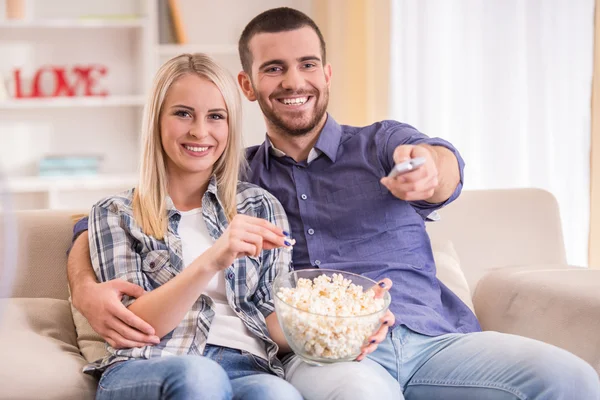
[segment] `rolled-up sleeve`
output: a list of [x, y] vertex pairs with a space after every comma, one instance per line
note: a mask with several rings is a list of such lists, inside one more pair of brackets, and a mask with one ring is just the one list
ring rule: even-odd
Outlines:
[[423, 200], [409, 202], [425, 220], [433, 212], [445, 206], [458, 198], [462, 190], [464, 177], [464, 171], [465, 163], [462, 157], [456, 148], [449, 142], [443, 139], [435, 137], [431, 138], [409, 125], [396, 123], [398, 124], [390, 127], [387, 131], [388, 135], [384, 149], [383, 160], [384, 167], [388, 173], [394, 165], [393, 155], [396, 148], [401, 145], [410, 145], [427, 144], [433, 146], [441, 146], [446, 148], [452, 152], [457, 159], [458, 163], [460, 178], [459, 182], [451, 196], [446, 201], [439, 203], [430, 203]]
[[[280, 274], [289, 272], [291, 269], [291, 250], [286, 248], [278, 248], [268, 251], [268, 256], [264, 257], [262, 265], [257, 289], [253, 297], [253, 301], [258, 309], [265, 317], [275, 311], [274, 307], [273, 292], [273, 283], [276, 277]], [[290, 233], [290, 228], [286, 213], [281, 204], [274, 196], [267, 192], [265, 192], [263, 204], [265, 212], [264, 218], [285, 231]]]
[[[152, 290], [141, 269], [142, 263], [140, 255], [134, 251], [134, 245], [132, 237], [126, 229], [123, 216], [114, 204], [108, 200], [99, 203], [92, 208], [89, 220], [89, 242], [91, 259], [94, 271], [99, 282], [104, 282], [116, 279], [121, 279], [140, 286], [147, 290]], [[135, 298], [123, 296], [122, 303], [127, 307], [133, 303]]]

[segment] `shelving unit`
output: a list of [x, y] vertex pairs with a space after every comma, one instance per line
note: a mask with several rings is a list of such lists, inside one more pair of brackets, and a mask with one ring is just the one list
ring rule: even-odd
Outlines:
[[134, 107], [143, 106], [145, 101], [144, 96], [138, 95], [115, 95], [117, 96], [95, 97], [75, 97], [53, 98], [27, 99], [13, 99], [4, 101], [0, 101], [0, 110], [35, 109], [69, 108], [92, 107]]
[[[142, 110], [155, 72], [162, 63], [178, 54], [201, 52], [208, 54], [227, 67], [234, 78], [241, 69], [237, 52], [237, 38], [250, 17], [266, 9], [281, 6], [295, 7], [309, 14], [312, 0], [257, 0], [240, 5], [241, 0], [180, 0], [189, 45], [159, 43], [159, 11], [167, 0], [105, 0], [101, 1], [57, 0], [34, 0], [33, 14], [26, 21], [3, 20], [4, 0], [0, 1], [0, 79], [8, 79], [17, 66], [32, 74], [35, 69], [45, 65], [75, 65], [100, 64], [108, 67], [108, 74], [100, 81], [109, 94], [105, 97], [75, 97], [24, 99], [0, 99], [0, 168], [8, 178], [8, 187], [19, 209], [44, 208], [58, 209], [71, 208], [86, 209], [102, 197], [133, 187], [136, 183]], [[101, 154], [104, 161], [98, 175], [69, 177], [37, 177], [37, 161], [45, 155], [85, 155]], [[264, 122], [258, 105], [243, 100], [243, 126], [246, 146], [264, 141]], [[8, 64], [10, 57], [17, 60], [15, 65]]]
[[82, 176], [77, 176], [69, 177], [65, 176], [55, 177], [23, 177], [9, 181], [8, 186], [9, 190], [13, 193], [32, 193], [37, 192], [64, 191], [93, 190], [104, 190], [123, 186], [130, 187], [134, 186], [137, 180], [137, 175], [133, 174], [125, 175], [108, 175]]
[[0, 22], [0, 29], [9, 28], [55, 28], [70, 29], [93, 28], [143, 28], [146, 22], [145, 18], [114, 20], [107, 20], [92, 18], [82, 18], [78, 19], [45, 19], [26, 21], [4, 21]]

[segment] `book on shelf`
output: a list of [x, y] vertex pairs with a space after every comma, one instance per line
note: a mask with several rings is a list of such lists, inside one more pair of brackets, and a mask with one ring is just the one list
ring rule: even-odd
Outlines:
[[163, 0], [158, 0], [158, 16], [159, 38], [159, 44], [171, 44], [176, 42], [176, 40], [168, 3]]
[[187, 44], [187, 36], [184, 25], [182, 13], [179, 0], [168, 0], [168, 2], [173, 30], [177, 45], [178, 44]]

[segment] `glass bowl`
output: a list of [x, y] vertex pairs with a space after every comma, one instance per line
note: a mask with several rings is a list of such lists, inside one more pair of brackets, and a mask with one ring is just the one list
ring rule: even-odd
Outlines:
[[279, 323], [293, 352], [306, 362], [315, 365], [321, 365], [354, 360], [361, 353], [361, 349], [367, 342], [370, 336], [378, 330], [381, 324], [381, 319], [387, 311], [392, 298], [386, 290], [382, 299], [383, 306], [374, 312], [363, 315], [340, 316], [305, 310], [306, 304], [301, 308], [284, 301], [279, 295], [281, 290], [285, 288], [296, 288], [300, 278], [312, 280], [322, 275], [332, 276], [337, 274], [348, 280], [353, 284], [361, 287], [364, 292], [377, 285], [375, 281], [360, 275], [337, 270], [319, 269], [305, 269], [278, 275], [273, 284], [275, 308]]

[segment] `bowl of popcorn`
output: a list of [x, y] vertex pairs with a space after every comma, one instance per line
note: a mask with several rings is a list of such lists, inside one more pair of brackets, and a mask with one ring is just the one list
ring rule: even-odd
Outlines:
[[363, 276], [336, 270], [318, 269], [305, 269], [279, 275], [275, 280], [273, 287], [275, 308], [280, 325], [292, 350], [306, 362], [316, 365], [328, 364], [343, 361], [351, 361], [360, 355], [362, 347], [367, 344], [369, 337], [381, 327], [381, 319], [388, 309], [391, 299], [387, 290], [381, 298], [375, 298], [373, 287], [378, 283]]

